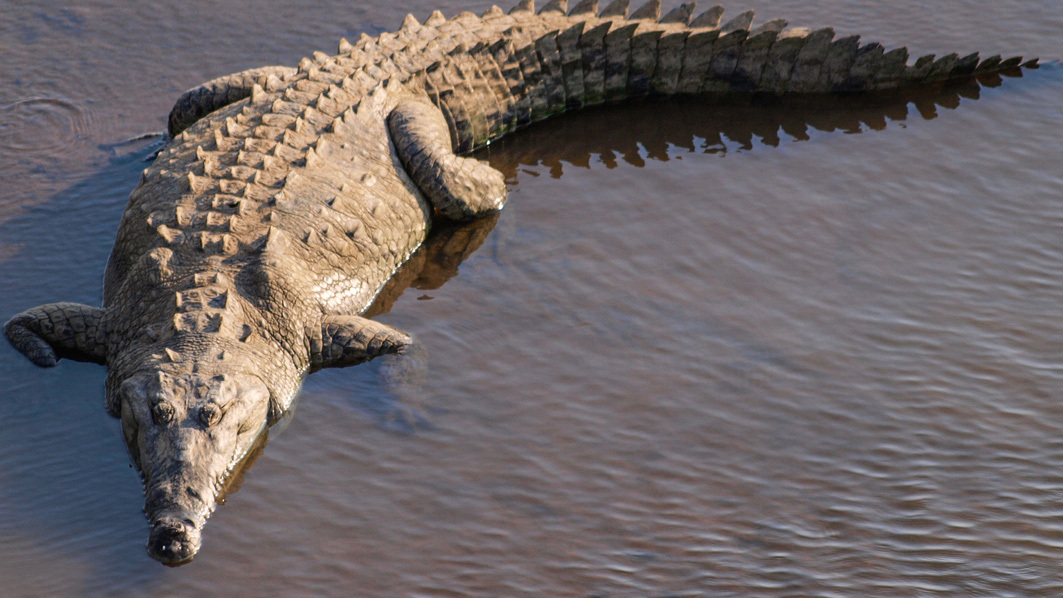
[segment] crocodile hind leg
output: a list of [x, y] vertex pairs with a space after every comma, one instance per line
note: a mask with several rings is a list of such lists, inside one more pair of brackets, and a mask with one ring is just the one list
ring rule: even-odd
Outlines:
[[284, 85], [284, 78], [298, 72], [295, 68], [280, 66], [267, 66], [247, 70], [217, 78], [202, 84], [183, 93], [174, 104], [168, 119], [168, 132], [172, 138], [204, 116], [220, 108], [250, 96], [256, 84], [269, 91], [274, 91]]
[[428, 100], [410, 97], [401, 101], [388, 116], [388, 127], [398, 154], [407, 172], [423, 193], [442, 214], [451, 219], [466, 219], [501, 209], [506, 199], [506, 189], [503, 174], [480, 160], [458, 156], [454, 152], [449, 128], [442, 111]]
[[53, 303], [39, 306], [17, 314], [5, 324], [5, 333], [14, 347], [29, 358], [35, 364], [42, 367], [53, 367], [59, 358], [65, 358], [102, 364], [106, 362], [106, 339], [102, 323], [104, 309], [75, 303]]

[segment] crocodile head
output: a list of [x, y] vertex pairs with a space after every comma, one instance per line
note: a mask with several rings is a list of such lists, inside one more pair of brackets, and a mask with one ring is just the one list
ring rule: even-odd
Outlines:
[[122, 425], [127, 444], [145, 482], [145, 511], [151, 523], [148, 550], [151, 556], [164, 564], [177, 565], [191, 560], [199, 550], [201, 529], [222, 495], [228, 479], [269, 426], [270, 390], [258, 377], [249, 374], [184, 372], [155, 369], [134, 373], [118, 386]]

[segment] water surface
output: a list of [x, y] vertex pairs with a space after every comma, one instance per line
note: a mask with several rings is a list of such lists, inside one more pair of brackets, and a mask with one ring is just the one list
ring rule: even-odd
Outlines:
[[[168, 570], [147, 557], [142, 488], [114, 420], [103, 411], [103, 368], [64, 361], [56, 370], [38, 370], [5, 344], [0, 349], [0, 578], [4, 595], [138, 596], [146, 593], [411, 596], [1057, 596], [1063, 593], [1063, 409], [1063, 234], [1063, 70], [1052, 64], [1000, 85], [867, 105], [703, 106], [696, 102], [640, 103], [558, 119], [504, 139], [481, 154], [510, 178], [510, 203], [497, 220], [452, 232], [437, 243], [480, 247], [464, 260], [443, 251], [421, 274], [411, 273], [380, 308], [380, 319], [412, 333], [421, 344], [417, 359], [318, 373], [307, 380], [296, 416], [207, 525], [201, 554], [188, 566]], [[344, 2], [131, 3], [88, 0], [73, 7], [57, 2], [0, 4], [0, 318], [50, 300], [99, 304], [103, 269], [124, 203], [144, 166], [145, 145], [119, 142], [160, 128], [180, 91], [215, 76], [266, 64], [289, 64], [340, 39], [396, 28], [406, 13], [484, 11], [485, 2], [355, 4]], [[1063, 58], [1063, 19], [1054, 1], [790, 1], [761, 5], [726, 3], [732, 13], [752, 5], [763, 14], [926, 52], [972, 51]]]

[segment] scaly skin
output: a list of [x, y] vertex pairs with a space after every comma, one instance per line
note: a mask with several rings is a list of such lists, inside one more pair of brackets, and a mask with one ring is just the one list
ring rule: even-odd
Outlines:
[[693, 19], [692, 3], [661, 17], [658, 0], [627, 16], [627, 0], [615, 2], [598, 14], [596, 1], [584, 1], [571, 10], [556, 0], [535, 14], [526, 0], [507, 15], [495, 7], [480, 17], [465, 12], [447, 21], [436, 11], [422, 25], [410, 15], [398, 33], [341, 44], [338, 55], [316, 53], [294, 68], [266, 67], [214, 80], [181, 96], [169, 118], [171, 140], [131, 194], [106, 272], [103, 308], [56, 303], [17, 314], [5, 327], [10, 341], [41, 367], [65, 357], [107, 364], [107, 410], [122, 421], [127, 444], [145, 479], [150, 554], [167, 564], [189, 561], [199, 548], [200, 532], [229, 476], [264, 432], [288, 410], [303, 376], [317, 368], [351, 365], [404, 348], [407, 335], [361, 316], [394, 272], [424, 240], [435, 211], [451, 218], [471, 218], [500, 209], [506, 198], [502, 175], [485, 164], [459, 155], [546, 116], [602, 102], [650, 94], [805, 93], [860, 92], [930, 84], [1017, 68], [1020, 59], [924, 58], [908, 66], [906, 50], [885, 51], [875, 43], [861, 47], [855, 38], [833, 40], [833, 31], [784, 30], [785, 22], [772, 21], [750, 31], [752, 13], [744, 13], [722, 26], [718, 7]]

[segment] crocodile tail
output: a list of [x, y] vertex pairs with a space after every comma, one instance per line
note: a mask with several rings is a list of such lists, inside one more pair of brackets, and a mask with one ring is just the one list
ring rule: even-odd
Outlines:
[[483, 15], [477, 31], [425, 70], [425, 88], [448, 119], [457, 153], [477, 148], [515, 128], [558, 113], [600, 103], [648, 95], [705, 94], [810, 94], [870, 92], [934, 84], [1017, 70], [1023, 59], [950, 54], [939, 58], [929, 55], [910, 62], [907, 48], [886, 51], [879, 43], [861, 44], [857, 36], [836, 38], [833, 29], [787, 29], [786, 20], [773, 20], [754, 27], [752, 10], [723, 22], [723, 8], [716, 6], [694, 18], [694, 3], [684, 4], [662, 16], [659, 0], [652, 0], [629, 15], [628, 0], [617, 0], [599, 12], [597, 0], [583, 0], [569, 11], [565, 0], [552, 0], [536, 14], [531, 1], [524, 0], [507, 15], [495, 7]]

